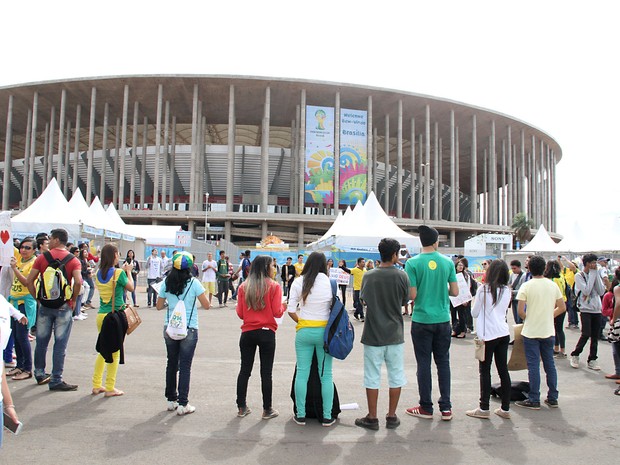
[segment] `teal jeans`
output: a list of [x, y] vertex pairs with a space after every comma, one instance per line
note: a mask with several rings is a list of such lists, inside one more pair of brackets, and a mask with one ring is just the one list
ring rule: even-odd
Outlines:
[[297, 408], [297, 417], [306, 417], [306, 403], [307, 387], [313, 355], [316, 350], [319, 373], [322, 388], [323, 414], [323, 419], [331, 419], [334, 393], [334, 389], [332, 373], [332, 365], [333, 357], [324, 351], [323, 346], [324, 327], [310, 327], [299, 329], [296, 334], [295, 345], [297, 364], [297, 373], [295, 383], [295, 396]]

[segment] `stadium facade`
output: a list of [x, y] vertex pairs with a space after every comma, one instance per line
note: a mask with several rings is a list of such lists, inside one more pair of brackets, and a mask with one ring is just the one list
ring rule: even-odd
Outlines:
[[524, 212], [537, 223], [555, 232], [556, 164], [561, 160], [561, 148], [552, 137], [525, 122], [497, 112], [454, 101], [407, 92], [365, 86], [291, 79], [233, 76], [153, 75], [90, 78], [23, 84], [0, 88], [0, 149], [4, 153], [0, 171], [3, 210], [24, 208], [31, 204], [54, 176], [68, 199], [78, 187], [89, 203], [97, 196], [105, 203], [112, 202], [127, 223], [182, 224], [203, 239], [207, 220], [209, 238], [223, 237], [234, 242], [253, 243], [272, 232], [294, 246], [303, 246], [324, 233], [340, 211], [374, 191], [382, 206], [402, 229], [413, 231], [423, 222], [438, 228], [446, 245], [459, 246], [471, 235], [486, 232], [508, 232], [515, 213]]

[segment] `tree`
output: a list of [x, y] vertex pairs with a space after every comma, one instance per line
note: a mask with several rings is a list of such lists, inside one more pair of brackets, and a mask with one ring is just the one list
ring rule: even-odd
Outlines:
[[522, 244], [526, 241], [530, 239], [531, 235], [530, 229], [533, 227], [533, 221], [527, 218], [526, 214], [522, 212], [515, 214], [513, 221], [511, 226], [518, 241]]

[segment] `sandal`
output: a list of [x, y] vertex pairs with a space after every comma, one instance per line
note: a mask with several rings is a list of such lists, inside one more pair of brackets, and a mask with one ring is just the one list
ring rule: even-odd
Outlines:
[[124, 395], [124, 392], [115, 388], [111, 391], [105, 391], [104, 397], [113, 397], [120, 396]]
[[19, 368], [15, 367], [16, 368], [13, 368], [6, 373], [6, 376], [10, 377], [21, 374], [22, 372], [23, 371]]
[[10, 379], [15, 380], [23, 380], [32, 378], [33, 375], [32, 372], [21, 371], [20, 369], [20, 373], [17, 374]]

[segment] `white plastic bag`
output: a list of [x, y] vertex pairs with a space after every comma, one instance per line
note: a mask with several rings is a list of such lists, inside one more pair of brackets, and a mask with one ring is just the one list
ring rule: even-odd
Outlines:
[[166, 330], [166, 332], [171, 339], [176, 340], [181, 340], [187, 337], [188, 330], [187, 323], [186, 307], [183, 300], [179, 300], [175, 306], [170, 316]]

